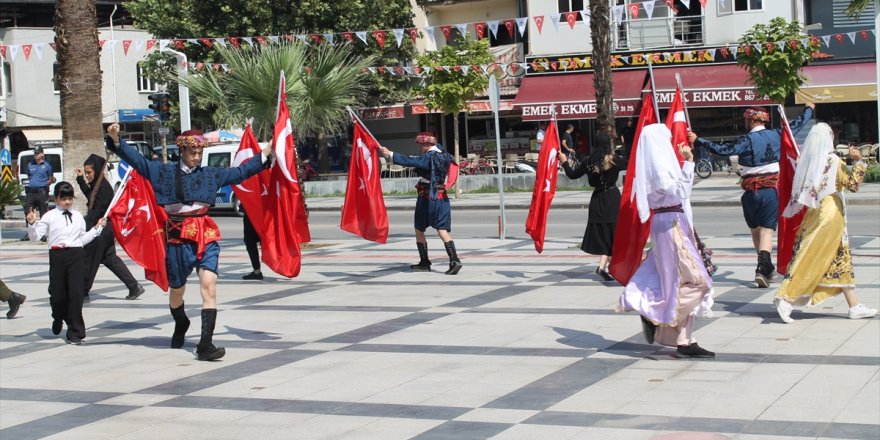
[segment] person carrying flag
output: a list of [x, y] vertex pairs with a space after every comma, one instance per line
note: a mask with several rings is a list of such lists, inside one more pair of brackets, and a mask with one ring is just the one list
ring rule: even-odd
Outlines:
[[421, 179], [417, 185], [418, 195], [414, 217], [414, 224], [418, 251], [420, 258], [419, 263], [409, 266], [413, 271], [426, 272], [431, 270], [431, 262], [428, 255], [428, 248], [425, 233], [428, 226], [436, 229], [449, 257], [449, 268], [445, 273], [453, 276], [461, 270], [462, 264], [457, 254], [451, 232], [451, 208], [447, 193], [446, 183], [450, 165], [453, 161], [453, 157], [438, 146], [434, 133], [422, 132], [417, 135], [416, 142], [421, 151], [421, 156], [412, 156], [396, 155], [386, 147], [380, 146], [379, 151], [393, 163], [407, 167], [415, 168]]
[[208, 208], [214, 204], [217, 190], [223, 186], [237, 184], [269, 167], [269, 158], [273, 152], [271, 145], [263, 149], [260, 161], [251, 160], [238, 167], [224, 168], [200, 166], [203, 150], [207, 143], [201, 132], [196, 130], [184, 131], [176, 140], [180, 150], [180, 162], [164, 164], [160, 161], [149, 161], [119, 137], [119, 124], [112, 124], [108, 129], [106, 144], [107, 148], [129, 164], [149, 182], [154, 191], [158, 204], [162, 205], [168, 214], [165, 230], [166, 238], [166, 264], [170, 288], [169, 306], [176, 325], [171, 340], [171, 348], [179, 348], [183, 346], [190, 322], [185, 312], [183, 299], [187, 277], [196, 268], [199, 276], [202, 299], [202, 321], [201, 338], [195, 350], [196, 359], [203, 361], [212, 361], [222, 358], [225, 354], [225, 348], [213, 346], [212, 339], [217, 316], [216, 293], [220, 233], [218, 227], [207, 214]]
[[[745, 110], [743, 117], [751, 132], [738, 138], [734, 142], [717, 143], [701, 138], [694, 132], [688, 132], [688, 141], [697, 148], [703, 148], [722, 156], [738, 155], [743, 177], [741, 187], [745, 191], [741, 199], [744, 217], [750, 230], [754, 246], [758, 254], [755, 281], [759, 287], [766, 288], [774, 275], [775, 267], [772, 262], [771, 255], [773, 235], [778, 223], [778, 196], [776, 188], [779, 174], [779, 165], [781, 142], [781, 129], [766, 129], [765, 124], [770, 122], [770, 114], [765, 108], [753, 107]], [[808, 101], [803, 113], [789, 124], [794, 136], [813, 118], [815, 105]]]

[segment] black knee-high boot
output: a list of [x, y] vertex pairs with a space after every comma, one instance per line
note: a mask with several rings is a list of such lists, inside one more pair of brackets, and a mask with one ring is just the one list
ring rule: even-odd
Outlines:
[[772, 262], [772, 258], [769, 251], [759, 251], [758, 256], [758, 264], [756, 270], [755, 280], [759, 287], [769, 287], [769, 281], [773, 278], [775, 267]]
[[184, 345], [186, 333], [190, 325], [190, 321], [185, 312], [184, 305], [183, 303], [177, 308], [173, 308], [169, 306], [172, 316], [175, 321], [175, 328], [171, 340], [171, 348], [180, 348]]
[[418, 264], [410, 265], [411, 270], [421, 272], [426, 272], [431, 270], [431, 262], [428, 257], [428, 247], [426, 241], [425, 243], [417, 242], [418, 252], [419, 252], [420, 260]]
[[444, 273], [448, 275], [453, 275], [457, 274], [460, 270], [462, 266], [460, 259], [458, 258], [455, 246], [454, 241], [450, 240], [450, 241], [444, 243], [445, 248], [450, 260], [449, 269]]
[[202, 323], [201, 338], [196, 349], [196, 356], [199, 361], [212, 361], [222, 358], [225, 354], [225, 349], [221, 347], [215, 347], [212, 342], [213, 335], [216, 321], [217, 313], [217, 309], [203, 309], [201, 313]]

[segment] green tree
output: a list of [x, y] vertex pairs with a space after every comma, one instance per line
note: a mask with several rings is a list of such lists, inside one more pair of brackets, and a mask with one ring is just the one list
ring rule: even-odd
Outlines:
[[[490, 52], [488, 39], [478, 40], [467, 37], [456, 40], [456, 45], [445, 45], [440, 50], [428, 52], [416, 58], [418, 65], [425, 69], [426, 75], [424, 84], [417, 89], [420, 94], [424, 96], [426, 107], [439, 110], [448, 115], [454, 115], [454, 152], [456, 163], [460, 162], [459, 129], [458, 113], [468, 109], [468, 101], [485, 93], [488, 82], [488, 76], [476, 66], [491, 64], [495, 60]], [[451, 66], [474, 66], [463, 69], [449, 67]]]
[[[103, 141], [101, 88], [102, 80], [100, 67], [95, 0], [60, 0], [56, 2], [54, 27], [58, 66], [58, 70], [55, 79], [59, 85], [61, 115], [65, 156], [66, 163], [74, 165], [65, 167], [64, 179], [71, 182], [75, 180], [74, 168], [81, 165], [91, 153], [104, 155]], [[76, 198], [75, 205], [77, 209], [84, 210], [85, 202], [83, 198]]]
[[851, 0], [848, 6], [845, 11], [846, 14], [851, 17], [858, 17], [863, 12], [870, 6], [874, 4], [876, 9], [880, 10], [880, 5], [877, 0]]
[[319, 168], [321, 172], [329, 171], [329, 158], [323, 138], [326, 134], [342, 128], [349, 121], [345, 106], [362, 104], [366, 90], [363, 70], [373, 62], [373, 56], [358, 56], [353, 45], [347, 44], [309, 46], [298, 41], [242, 48], [217, 48], [217, 53], [229, 67], [228, 71], [207, 69], [182, 80], [200, 101], [209, 102], [216, 107], [214, 122], [221, 126], [243, 125], [247, 118], [254, 118], [253, 127], [259, 138], [266, 139], [271, 135], [276, 116], [279, 77], [281, 71], [285, 71], [287, 99], [293, 126], [298, 135], [318, 137]]
[[611, 35], [609, 1], [593, 1], [589, 3], [590, 13], [590, 24], [592, 48], [592, 65], [594, 73], [593, 78], [597, 104], [597, 122], [600, 126], [615, 127], [615, 115], [613, 105], [613, 90], [611, 60]]
[[[799, 89], [805, 79], [801, 72], [802, 68], [811, 58], [813, 53], [818, 47], [818, 42], [802, 33], [801, 25], [797, 21], [787, 22], [783, 17], [776, 17], [767, 24], [758, 24], [742, 35], [739, 41], [742, 48], [737, 57], [737, 64], [747, 70], [759, 93], [768, 96], [772, 101], [782, 102], [791, 93]], [[784, 42], [784, 49], [777, 46], [778, 42]], [[755, 48], [754, 44], [760, 44], [760, 49]], [[806, 40], [806, 47], [801, 43]]]

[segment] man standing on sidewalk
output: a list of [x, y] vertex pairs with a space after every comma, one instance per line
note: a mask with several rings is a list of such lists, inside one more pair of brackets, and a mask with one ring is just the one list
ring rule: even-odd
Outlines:
[[[770, 114], [765, 108], [753, 107], [747, 109], [743, 115], [746, 125], [751, 128], [749, 133], [738, 138], [734, 142], [716, 143], [699, 137], [693, 132], [688, 133], [689, 142], [699, 148], [705, 148], [714, 153], [723, 156], [738, 155], [743, 177], [741, 187], [745, 191], [741, 198], [742, 207], [745, 220], [750, 229], [754, 247], [758, 254], [757, 266], [754, 279], [758, 287], [767, 288], [775, 270], [771, 257], [773, 234], [777, 227], [778, 217], [778, 199], [776, 184], [778, 178], [781, 141], [781, 129], [767, 129], [764, 125], [770, 121]], [[788, 125], [795, 136], [813, 116], [815, 105], [807, 102], [804, 112]]]
[[[26, 189], [26, 200], [24, 210], [25, 214], [32, 208], [39, 212], [40, 216], [44, 215], [48, 209], [49, 185], [55, 182], [51, 165], [44, 160], [45, 155], [42, 147], [38, 146], [34, 148], [34, 159], [27, 166], [28, 183]], [[29, 236], [25, 235], [20, 241], [27, 241]]]

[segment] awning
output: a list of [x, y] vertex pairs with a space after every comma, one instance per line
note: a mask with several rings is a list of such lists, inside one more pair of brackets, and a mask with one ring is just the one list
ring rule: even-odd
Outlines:
[[[769, 100], [757, 96], [754, 86], [750, 84], [748, 73], [735, 65], [715, 65], [674, 68], [654, 68], [654, 77], [660, 108], [668, 108], [673, 99], [676, 86], [675, 73], [681, 76], [684, 95], [689, 107], [718, 107], [764, 105], [769, 104]], [[550, 120], [551, 104], [556, 103], [557, 119], [573, 119], [594, 118], [596, 114], [595, 92], [592, 73], [550, 76], [525, 77], [513, 105], [522, 106], [523, 120]], [[612, 72], [615, 112], [617, 116], [633, 116], [641, 99], [641, 87], [645, 80], [647, 70], [621, 70]]]
[[874, 101], [878, 100], [877, 88], [876, 63], [852, 63], [848, 64], [818, 65], [806, 66], [803, 70], [803, 74], [807, 78], [804, 84], [795, 94], [795, 102], [799, 105], [809, 101], [816, 103], [836, 103]]
[[62, 130], [59, 128], [21, 128], [21, 131], [24, 135], [29, 143], [33, 145], [56, 142], [58, 143], [62, 142], [63, 136]]

